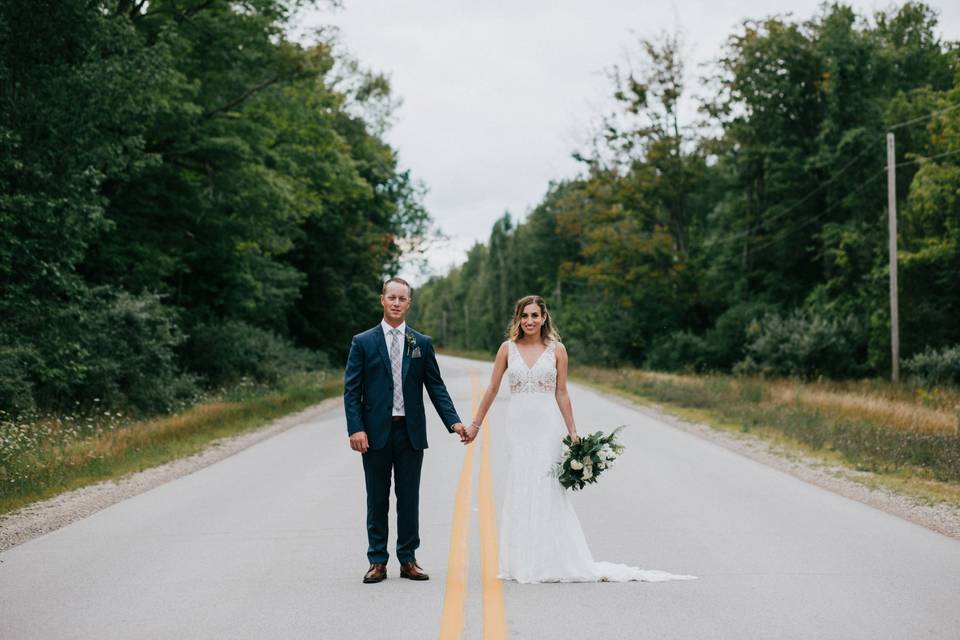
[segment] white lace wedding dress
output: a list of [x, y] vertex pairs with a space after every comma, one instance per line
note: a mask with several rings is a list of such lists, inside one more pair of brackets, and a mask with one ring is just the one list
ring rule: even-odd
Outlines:
[[511, 393], [507, 419], [508, 473], [500, 520], [499, 545], [499, 578], [525, 583], [556, 582], [631, 581], [661, 581], [697, 578], [689, 575], [677, 575], [658, 570], [646, 570], [621, 564], [594, 561], [568, 494], [553, 473], [553, 467], [562, 455], [562, 439], [566, 434], [565, 425], [555, 398], [556, 380], [556, 343], [551, 343], [531, 368], [527, 366], [514, 343], [510, 340], [507, 374]]

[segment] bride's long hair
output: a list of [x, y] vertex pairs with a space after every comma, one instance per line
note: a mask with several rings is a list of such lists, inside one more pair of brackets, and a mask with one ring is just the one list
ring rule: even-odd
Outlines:
[[521, 326], [521, 315], [525, 307], [531, 304], [537, 304], [539, 307], [544, 320], [540, 330], [540, 338], [544, 343], [551, 342], [560, 342], [560, 336], [555, 326], [551, 315], [542, 296], [536, 295], [529, 295], [520, 299], [516, 304], [513, 317], [507, 328], [506, 335], [509, 340], [516, 341], [523, 333]]

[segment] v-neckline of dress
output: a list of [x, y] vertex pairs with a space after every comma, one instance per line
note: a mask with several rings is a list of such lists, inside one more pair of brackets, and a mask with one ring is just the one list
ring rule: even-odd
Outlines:
[[548, 344], [544, 349], [534, 361], [532, 365], [528, 365], [524, 358], [522, 353], [517, 345], [515, 341], [512, 341], [515, 349], [521, 361], [528, 371], [532, 371], [533, 368], [537, 365], [549, 348]]

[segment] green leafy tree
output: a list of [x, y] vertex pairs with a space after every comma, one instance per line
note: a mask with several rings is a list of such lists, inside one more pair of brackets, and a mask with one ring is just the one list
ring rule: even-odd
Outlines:
[[340, 358], [363, 317], [375, 315], [376, 290], [383, 274], [395, 270], [402, 255], [421, 246], [431, 220], [422, 205], [423, 188], [398, 166], [395, 151], [381, 138], [394, 105], [386, 78], [362, 68], [335, 40], [322, 34], [309, 46], [291, 41], [285, 34], [298, 10], [316, 2], [275, 0], [177, 2], [173, 0], [31, 2], [11, 0], [0, 4], [0, 200], [0, 404], [17, 409], [75, 406], [95, 398], [148, 411], [166, 410], [192, 394], [198, 383], [224, 384], [247, 374], [269, 383], [282, 379], [284, 361], [290, 371], [317, 367], [328, 361], [318, 351]]
[[[950, 353], [956, 343], [960, 261], [957, 239], [958, 129], [958, 45], [938, 39], [936, 11], [921, 3], [910, 2], [867, 17], [842, 4], [825, 4], [809, 21], [777, 16], [744, 22], [732, 33], [705, 86], [700, 108], [707, 121], [686, 126], [679, 114], [686, 84], [679, 37], [669, 36], [639, 41], [637, 63], [612, 71], [614, 109], [604, 117], [588, 151], [575, 154], [585, 165], [580, 177], [554, 184], [526, 219], [508, 228], [498, 221], [488, 244], [472, 248], [464, 265], [422, 287], [424, 324], [442, 329], [443, 344], [489, 348], [495, 338], [476, 338], [507, 299], [533, 291], [547, 296], [574, 359], [609, 365], [631, 363], [669, 369], [761, 370], [779, 374], [851, 376], [886, 373], [890, 364], [884, 134], [892, 126], [896, 132], [900, 221], [901, 343], [905, 359], [920, 353]], [[918, 358], [915, 362], [950, 362], [950, 356]]]

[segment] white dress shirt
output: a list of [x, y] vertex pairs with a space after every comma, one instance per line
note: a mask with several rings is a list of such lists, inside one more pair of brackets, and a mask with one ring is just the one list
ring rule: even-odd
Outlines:
[[[384, 320], [381, 320], [381, 327], [384, 333], [384, 339], [386, 344], [388, 356], [390, 354], [392, 338], [389, 332], [395, 329]], [[404, 346], [406, 326], [405, 321], [395, 328], [400, 331], [398, 338], [400, 340], [401, 354], [401, 366], [402, 364], [402, 357]], [[404, 416], [405, 414], [404, 408], [398, 408], [394, 407], [392, 415], [397, 416]]]

